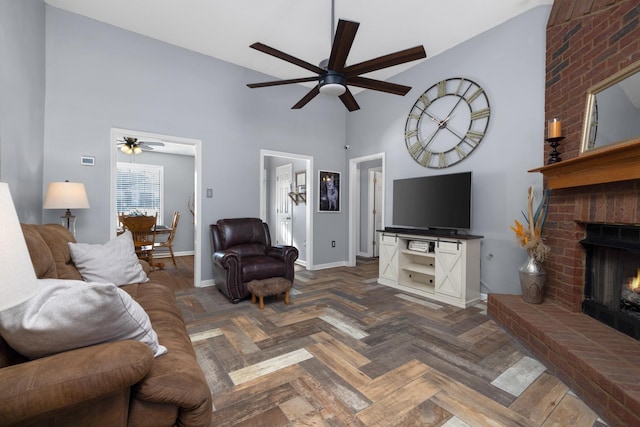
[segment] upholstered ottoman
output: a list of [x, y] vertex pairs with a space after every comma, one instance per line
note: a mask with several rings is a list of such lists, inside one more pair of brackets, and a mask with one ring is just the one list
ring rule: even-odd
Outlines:
[[285, 296], [284, 304], [289, 304], [289, 291], [292, 286], [292, 282], [282, 277], [276, 277], [272, 278], [259, 280], [253, 280], [247, 283], [247, 288], [252, 296], [252, 304], [256, 304], [256, 296], [259, 296], [259, 307], [262, 311], [264, 307], [264, 297], [274, 295], [277, 297], [284, 292]]

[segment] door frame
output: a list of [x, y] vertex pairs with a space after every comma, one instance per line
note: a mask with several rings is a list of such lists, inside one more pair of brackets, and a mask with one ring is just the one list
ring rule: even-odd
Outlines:
[[[293, 163], [288, 163], [276, 167], [276, 222], [275, 220], [276, 229], [275, 236], [276, 244], [280, 244], [291, 245], [293, 240], [293, 211], [292, 213], [293, 205], [293, 201], [288, 195], [292, 190], [292, 183], [294, 178]], [[279, 211], [281, 204], [286, 205], [288, 220], [288, 226], [284, 228], [288, 231], [289, 241], [280, 243], [280, 237], [282, 237], [281, 220], [281, 216], [283, 213]], [[285, 171], [289, 178], [289, 183], [286, 196], [281, 193], [281, 184], [279, 181], [281, 171]]]
[[259, 180], [260, 196], [260, 216], [263, 221], [267, 221], [266, 208], [266, 182], [265, 157], [275, 157], [306, 160], [306, 199], [307, 201], [305, 210], [306, 218], [306, 237], [306, 256], [307, 254], [306, 267], [307, 270], [313, 270], [314, 263], [313, 260], [313, 209], [312, 211], [314, 196], [314, 177], [312, 172], [314, 169], [312, 156], [299, 154], [260, 149], [260, 163], [259, 168], [260, 174]]
[[[352, 267], [356, 266], [356, 259], [358, 243], [358, 233], [360, 209], [359, 191], [358, 166], [361, 163], [380, 159], [382, 164], [381, 169], [383, 178], [386, 182], [385, 159], [385, 153], [382, 152], [355, 158], [349, 160], [349, 229], [349, 241], [348, 266]], [[385, 186], [383, 182], [381, 190], [381, 204], [382, 208], [381, 217], [381, 223], [385, 225]]]
[[[367, 257], [376, 257], [376, 248], [379, 256], [379, 243], [376, 239], [376, 234], [374, 230], [375, 226], [375, 216], [372, 212], [375, 210], [375, 195], [376, 185], [380, 185], [380, 190], [382, 191], [384, 180], [381, 167], [376, 167], [367, 169], [368, 177], [368, 211], [367, 216], [368, 220], [367, 235]], [[372, 178], [375, 178], [377, 173], [379, 173], [382, 179], [380, 182], [372, 183]], [[381, 203], [381, 205], [380, 212], [385, 211]], [[376, 241], [376, 246], [372, 243]], [[382, 203], [383, 199], [378, 202]]]
[[124, 134], [140, 139], [147, 138], [153, 138], [178, 144], [193, 146], [194, 150], [194, 190], [194, 287], [202, 287], [201, 257], [202, 249], [201, 239], [202, 231], [202, 213], [200, 207], [200, 194], [202, 194], [202, 141], [195, 139], [125, 129], [117, 128], [111, 128], [109, 141], [110, 147], [109, 151], [110, 155], [110, 233], [112, 238], [116, 236], [117, 232], [116, 185], [116, 168], [118, 148], [117, 147], [117, 141], [118, 137]]

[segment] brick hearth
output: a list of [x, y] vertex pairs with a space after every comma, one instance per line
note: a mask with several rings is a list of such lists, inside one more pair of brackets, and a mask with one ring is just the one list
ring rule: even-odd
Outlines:
[[640, 355], [640, 342], [611, 328], [584, 314], [569, 311], [562, 307], [547, 300], [542, 304], [531, 304], [524, 302], [520, 296], [490, 294], [488, 300], [488, 314], [504, 327], [536, 356], [551, 371], [564, 382], [608, 423], [612, 426], [640, 426], [640, 369], [638, 369], [638, 359]]

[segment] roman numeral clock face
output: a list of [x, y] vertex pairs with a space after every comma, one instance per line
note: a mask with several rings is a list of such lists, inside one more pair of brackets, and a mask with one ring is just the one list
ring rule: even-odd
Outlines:
[[453, 165], [468, 157], [483, 139], [489, 123], [490, 109], [488, 97], [482, 88], [473, 81], [462, 78], [450, 78], [439, 82], [428, 89], [417, 99], [408, 116], [405, 127], [405, 139], [407, 150], [414, 160], [424, 167], [433, 168], [445, 168]]

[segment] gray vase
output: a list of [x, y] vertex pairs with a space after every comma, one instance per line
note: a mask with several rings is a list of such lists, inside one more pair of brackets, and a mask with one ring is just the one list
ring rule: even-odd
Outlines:
[[519, 271], [520, 282], [522, 291], [522, 297], [525, 302], [535, 304], [539, 304], [543, 302], [544, 292], [544, 287], [546, 279], [546, 272], [538, 261], [530, 253], [527, 260], [520, 268]]

